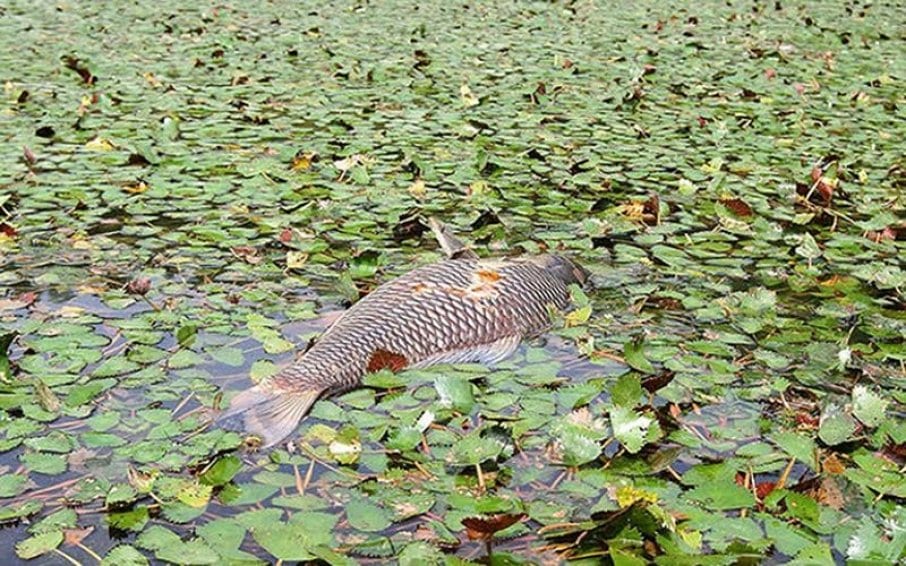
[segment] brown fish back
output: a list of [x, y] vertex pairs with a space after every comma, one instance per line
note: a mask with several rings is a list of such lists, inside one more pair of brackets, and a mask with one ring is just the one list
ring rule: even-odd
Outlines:
[[[444, 353], [452, 360], [466, 361], [470, 350], [476, 350], [476, 361], [490, 362], [494, 352], [482, 351], [482, 347], [512, 337], [522, 338], [542, 331], [549, 323], [548, 307], [565, 308], [569, 300], [568, 285], [533, 263], [522, 261], [464, 260], [446, 261], [416, 269], [380, 287], [356, 304], [331, 326], [297, 364], [286, 369], [274, 378], [281, 388], [321, 387], [332, 393], [354, 387], [369, 369], [396, 369], [418, 365], [430, 358], [435, 364], [445, 361]], [[386, 358], [386, 366], [379, 360], [375, 368], [375, 356]]]

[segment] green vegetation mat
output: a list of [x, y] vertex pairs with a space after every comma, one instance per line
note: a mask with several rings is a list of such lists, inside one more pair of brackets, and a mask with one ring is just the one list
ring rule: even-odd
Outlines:
[[[54, 564], [243, 564], [303, 561], [467, 564], [575, 561], [612, 564], [893, 563], [906, 557], [906, 267], [906, 157], [906, 8], [901, 1], [548, 3], [380, 2], [298, 3], [89, 2], [8, 0], [0, 12], [0, 562]], [[286, 363], [343, 308], [379, 283], [443, 256], [416, 218], [437, 215], [488, 257], [560, 250], [592, 270], [596, 288], [575, 295], [579, 308], [499, 367], [459, 366], [368, 376], [367, 387], [317, 404], [289, 447], [266, 452], [244, 451], [240, 434], [206, 426], [208, 409]]]

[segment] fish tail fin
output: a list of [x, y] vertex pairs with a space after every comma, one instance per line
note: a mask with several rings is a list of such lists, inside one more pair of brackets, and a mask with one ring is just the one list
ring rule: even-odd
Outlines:
[[321, 390], [288, 391], [277, 388], [257, 385], [236, 395], [231, 401], [230, 407], [217, 417], [217, 422], [227, 421], [227, 428], [233, 428], [230, 423], [240, 419], [242, 423], [241, 427], [246, 433], [261, 437], [263, 447], [269, 447], [279, 442], [292, 434], [301, 420], [307, 413], [312, 405], [322, 394]]

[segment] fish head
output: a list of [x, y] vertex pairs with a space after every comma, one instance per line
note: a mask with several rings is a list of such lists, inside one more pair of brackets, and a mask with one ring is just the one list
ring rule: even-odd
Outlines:
[[584, 268], [567, 257], [555, 254], [546, 254], [533, 257], [529, 260], [547, 271], [552, 275], [566, 284], [577, 284], [583, 287], [589, 279], [591, 274]]

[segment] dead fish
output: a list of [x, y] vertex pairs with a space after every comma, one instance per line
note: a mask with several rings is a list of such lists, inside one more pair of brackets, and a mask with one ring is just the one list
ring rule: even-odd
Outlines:
[[382, 285], [355, 304], [333, 323], [299, 360], [267, 380], [233, 397], [229, 408], [218, 417], [219, 422], [240, 416], [245, 432], [260, 438], [264, 447], [278, 443], [293, 433], [316, 399], [344, 392], [358, 386], [364, 374], [385, 369], [396, 372], [408, 368], [422, 368], [436, 364], [476, 362], [492, 365], [511, 355], [523, 339], [540, 333], [550, 326], [550, 308], [566, 310], [570, 303], [569, 285], [586, 283], [588, 272], [566, 257], [552, 254], [510, 259], [481, 259], [438, 222], [431, 218], [430, 224], [447, 257], [444, 261], [418, 268]]

